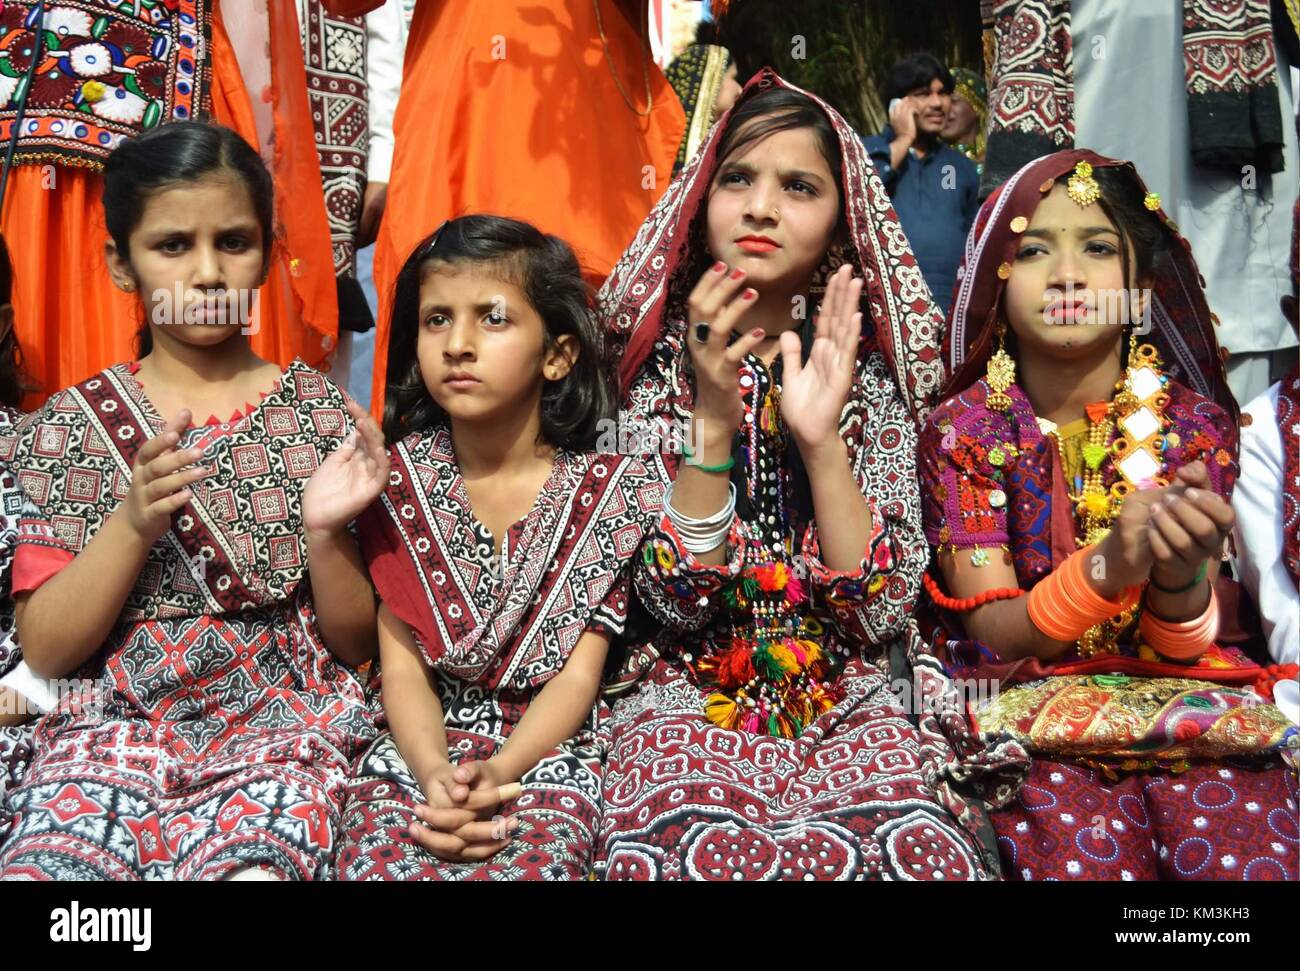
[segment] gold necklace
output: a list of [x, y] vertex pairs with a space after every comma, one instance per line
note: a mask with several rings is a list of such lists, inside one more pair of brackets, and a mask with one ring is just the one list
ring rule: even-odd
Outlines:
[[648, 71], [644, 49], [647, 45], [648, 29], [648, 4], [642, 4], [641, 26], [638, 35], [638, 39], [642, 48], [642, 59], [641, 63], [647, 106], [644, 111], [638, 109], [624, 88], [610, 57], [599, 0], [593, 0], [599, 34], [605, 59], [618, 91], [628, 108], [639, 117], [647, 117], [653, 109], [653, 102]]
[[[1109, 441], [1114, 425], [1114, 404], [1107, 402], [1087, 406], [1088, 440], [1084, 447], [1084, 466], [1075, 492], [1067, 491], [1083, 536], [1076, 536], [1076, 546], [1082, 548], [1099, 543], [1109, 531], [1122, 506], [1122, 497], [1104, 486], [1102, 464], [1112, 454]], [[1118, 640], [1125, 629], [1132, 624], [1136, 613], [1136, 606], [1085, 631], [1078, 640], [1079, 656], [1086, 658], [1105, 653], [1116, 653]], [[1067, 460], [1061, 434], [1057, 431], [1052, 434], [1056, 439], [1063, 476], [1067, 473]]]

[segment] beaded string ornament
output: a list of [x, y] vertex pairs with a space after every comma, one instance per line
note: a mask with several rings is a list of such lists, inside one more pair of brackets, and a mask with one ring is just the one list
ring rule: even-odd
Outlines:
[[[1170, 400], [1165, 388], [1169, 378], [1160, 372], [1158, 351], [1151, 344], [1137, 346], [1135, 334], [1130, 339], [1129, 365], [1112, 401], [1091, 404], [1085, 407], [1089, 424], [1088, 441], [1083, 450], [1084, 467], [1081, 475], [1075, 477], [1070, 497], [1082, 535], [1075, 538], [1079, 549], [1100, 542], [1107, 535], [1127, 496], [1138, 489], [1169, 485], [1162, 456], [1165, 447], [1167, 424], [1163, 411]], [[1077, 641], [1081, 657], [1116, 652], [1120, 635], [1137, 620], [1137, 604], [1115, 617], [1089, 629]], [[1109, 461], [1117, 474], [1109, 489], [1105, 486], [1103, 466]], [[1059, 435], [1054, 433], [1064, 470], [1066, 462], [1064, 448]], [[1117, 423], [1120, 434], [1110, 440]]]
[[814, 720], [842, 700], [843, 692], [836, 682], [843, 662], [823, 649], [823, 625], [808, 613], [806, 588], [795, 572], [788, 504], [791, 481], [785, 464], [786, 434], [780, 419], [780, 390], [767, 366], [751, 355], [740, 370], [739, 382], [744, 408], [741, 451], [747, 474], [747, 494], [752, 512], [743, 571], [721, 591], [731, 619], [729, 635], [720, 638], [715, 650], [691, 662], [698, 683], [710, 693], [705, 702], [705, 717], [723, 728], [786, 738], [796, 737]]

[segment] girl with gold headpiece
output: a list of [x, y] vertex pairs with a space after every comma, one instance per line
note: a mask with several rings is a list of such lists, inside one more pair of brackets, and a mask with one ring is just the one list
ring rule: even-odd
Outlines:
[[1007, 872], [1023, 879], [1294, 879], [1297, 875], [1294, 770], [1282, 762], [1293, 727], [1251, 687], [1268, 693], [1268, 674], [1236, 650], [1216, 643], [1219, 618], [1214, 585], [1233, 516], [1229, 501], [1237, 472], [1237, 407], [1228, 390], [1206, 302], [1190, 250], [1128, 163], [1070, 150], [1028, 163], [987, 200], [968, 239], [946, 345], [951, 372], [947, 400], [930, 415], [920, 443], [926, 532], [937, 553], [919, 628], [953, 676], [992, 680], [1001, 690], [973, 711], [984, 736], [1010, 733], [1030, 749], [1034, 762], [1017, 801], [991, 813]]

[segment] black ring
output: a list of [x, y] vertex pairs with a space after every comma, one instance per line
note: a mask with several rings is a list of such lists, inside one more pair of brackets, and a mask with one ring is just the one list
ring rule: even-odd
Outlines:
[[707, 322], [697, 322], [694, 326], [694, 340], [702, 344], [707, 344], [710, 333], [710, 324]]

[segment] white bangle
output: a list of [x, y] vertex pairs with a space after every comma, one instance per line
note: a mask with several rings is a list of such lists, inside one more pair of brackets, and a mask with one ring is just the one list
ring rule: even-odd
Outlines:
[[671, 503], [674, 482], [669, 487], [664, 496], [664, 509], [678, 534], [686, 551], [695, 554], [710, 552], [724, 543], [730, 532], [735, 510], [736, 493], [734, 484], [729, 483], [729, 499], [720, 511], [712, 516], [702, 519], [686, 516], [674, 508]]
[[734, 483], [728, 483], [729, 496], [727, 501], [719, 512], [704, 518], [694, 518], [686, 515], [675, 509], [671, 502], [676, 483], [675, 481], [668, 486], [665, 493], [663, 502], [665, 510], [676, 526], [680, 528], [700, 527], [711, 528], [715, 527], [721, 522], [729, 523], [734, 514], [736, 498], [736, 491]]

